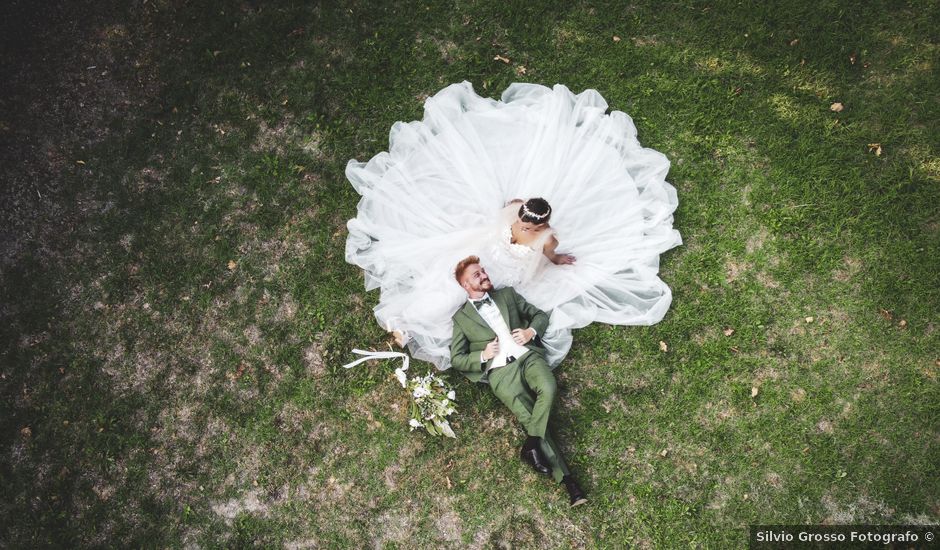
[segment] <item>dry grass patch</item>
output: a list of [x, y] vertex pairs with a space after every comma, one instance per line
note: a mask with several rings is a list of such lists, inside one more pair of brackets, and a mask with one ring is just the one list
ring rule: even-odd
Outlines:
[[255, 120], [257, 124], [256, 138], [250, 146], [251, 151], [258, 152], [272, 153], [282, 157], [292, 148], [298, 149], [316, 158], [321, 157], [321, 148], [322, 137], [317, 131], [306, 134], [301, 130], [291, 115], [285, 115], [276, 126], [271, 127], [262, 119], [251, 115], [250, 120]]
[[758, 230], [749, 237], [746, 243], [745, 247], [747, 254], [753, 254], [757, 251], [762, 249], [768, 239], [773, 239], [766, 227], [761, 226]]
[[725, 270], [726, 274], [725, 278], [726, 282], [730, 284], [734, 282], [753, 267], [749, 262], [732, 259], [727, 259], [725, 265]]
[[703, 407], [698, 410], [695, 417], [698, 423], [708, 429], [713, 430], [719, 426], [732, 421], [740, 416], [740, 412], [727, 401], [723, 400], [716, 403], [706, 402]]
[[262, 501], [263, 494], [261, 490], [257, 488], [253, 488], [240, 497], [230, 499], [226, 501], [219, 501], [211, 503], [210, 506], [214, 513], [224, 519], [225, 523], [230, 526], [233, 524], [233, 520], [240, 514], [246, 513], [263, 517], [269, 514], [270, 506]]
[[895, 510], [886, 505], [883, 501], [872, 499], [864, 493], [851, 503], [841, 503], [830, 492], [821, 497], [821, 503], [827, 515], [823, 521], [824, 524], [857, 524], [891, 522], [895, 519]]
[[862, 266], [862, 262], [855, 258], [846, 255], [843, 259], [843, 267], [834, 271], [832, 277], [836, 282], [847, 282], [855, 278], [858, 274]]
[[324, 347], [324, 341], [325, 337], [324, 333], [318, 333], [315, 337], [313, 342], [304, 350], [303, 360], [306, 370], [306, 374], [309, 378], [316, 379], [321, 378], [327, 374], [326, 367], [323, 355], [325, 350]]

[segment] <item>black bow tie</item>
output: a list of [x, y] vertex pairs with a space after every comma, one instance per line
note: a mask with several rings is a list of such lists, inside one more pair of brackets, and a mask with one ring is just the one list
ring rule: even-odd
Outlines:
[[492, 300], [488, 297], [484, 298], [480, 300], [472, 302], [477, 309], [481, 309], [483, 305], [488, 304], [492, 304]]

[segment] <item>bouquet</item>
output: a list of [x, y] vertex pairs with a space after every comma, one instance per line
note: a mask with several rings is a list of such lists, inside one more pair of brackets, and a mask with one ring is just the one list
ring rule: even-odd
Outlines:
[[456, 437], [446, 417], [455, 412], [454, 402], [455, 398], [455, 392], [446, 383], [443, 379], [430, 372], [423, 377], [415, 376], [408, 380], [405, 371], [407, 365], [395, 370], [395, 376], [401, 385], [409, 391], [411, 398], [411, 418], [409, 422], [412, 431], [416, 428], [424, 427], [431, 435], [444, 435], [452, 438]]
[[408, 390], [411, 401], [411, 418], [408, 422], [412, 430], [423, 427], [432, 435], [443, 435], [453, 438], [457, 438], [446, 418], [455, 412], [455, 392], [443, 379], [430, 372], [423, 377], [415, 376], [409, 380], [406, 373], [409, 367], [409, 356], [400, 352], [376, 352], [354, 349], [352, 353], [365, 356], [342, 367], [350, 368], [363, 362], [375, 359], [385, 359], [401, 357], [404, 364], [394, 371], [394, 375], [403, 388]]

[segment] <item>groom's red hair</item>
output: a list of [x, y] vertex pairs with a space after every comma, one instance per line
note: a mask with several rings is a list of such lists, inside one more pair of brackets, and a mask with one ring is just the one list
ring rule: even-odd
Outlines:
[[461, 260], [456, 266], [454, 271], [454, 275], [457, 282], [462, 285], [462, 277], [465, 271], [470, 265], [479, 264], [480, 260], [478, 256], [471, 255]]

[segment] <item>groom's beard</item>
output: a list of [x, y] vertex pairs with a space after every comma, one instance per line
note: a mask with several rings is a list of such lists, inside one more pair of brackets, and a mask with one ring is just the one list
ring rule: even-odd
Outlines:
[[475, 293], [487, 292], [493, 289], [492, 283], [488, 280], [482, 281], [476, 284], [471, 283], [470, 290]]

